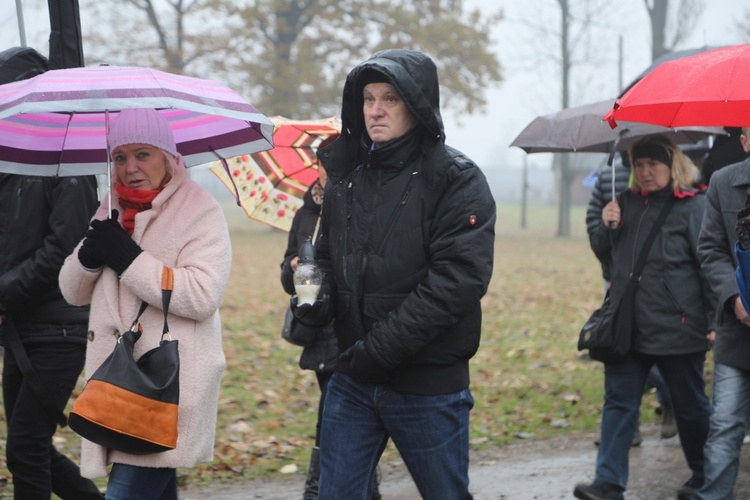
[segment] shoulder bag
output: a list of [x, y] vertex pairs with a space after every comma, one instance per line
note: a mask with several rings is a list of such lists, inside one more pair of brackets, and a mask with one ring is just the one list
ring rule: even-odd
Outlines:
[[623, 294], [617, 302], [612, 301], [608, 290], [602, 306], [594, 312], [581, 329], [578, 342], [578, 351], [588, 349], [590, 358], [607, 363], [613, 363], [622, 359], [632, 350], [633, 340], [633, 326], [634, 300], [639, 284], [647, 256], [656, 236], [668, 214], [676, 201], [676, 197], [671, 197], [661, 211], [657, 219], [646, 238]]
[[303, 347], [309, 347], [314, 343], [318, 328], [306, 326], [300, 322], [295, 318], [291, 308], [291, 306], [288, 306], [286, 311], [281, 333], [283, 339], [292, 344]]
[[179, 394], [179, 365], [178, 340], [171, 340], [167, 320], [170, 299], [173, 286], [173, 269], [165, 267], [162, 280], [162, 299], [164, 318], [162, 338], [159, 346], [145, 353], [136, 361], [133, 356], [134, 346], [144, 332], [138, 320], [148, 305], [144, 300], [129, 331], [118, 335], [117, 342], [113, 351], [87, 382], [82, 392], [76, 399], [69, 415], [69, 427], [86, 439], [107, 448], [131, 454], [140, 455], [166, 451], [176, 448]]

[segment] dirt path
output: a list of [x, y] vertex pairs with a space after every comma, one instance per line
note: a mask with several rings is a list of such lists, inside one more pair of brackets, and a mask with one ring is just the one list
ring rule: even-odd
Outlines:
[[[470, 488], [476, 500], [557, 499], [570, 499], [575, 482], [592, 480], [597, 449], [593, 444], [595, 434], [576, 434], [542, 441], [527, 441], [512, 445], [476, 453], [472, 457], [470, 472]], [[658, 425], [642, 425], [644, 440], [640, 447], [632, 449], [630, 455], [630, 480], [626, 500], [651, 500], [674, 499], [676, 490], [690, 476], [677, 438], [660, 440]], [[304, 477], [299, 474], [266, 481], [249, 481], [211, 487], [189, 488], [181, 493], [181, 500], [202, 500], [209, 498], [220, 500], [242, 500], [255, 499], [282, 500], [299, 499], [302, 495]], [[381, 464], [381, 492], [384, 500], [414, 500], [420, 498], [402, 462]], [[740, 474], [735, 490], [735, 498], [750, 498], [750, 445], [746, 445], [743, 450]]]

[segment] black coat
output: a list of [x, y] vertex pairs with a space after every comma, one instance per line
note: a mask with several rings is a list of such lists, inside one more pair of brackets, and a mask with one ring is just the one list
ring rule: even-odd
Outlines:
[[[281, 264], [281, 280], [284, 290], [291, 295], [295, 293], [293, 281], [293, 271], [290, 264], [291, 260], [298, 255], [299, 249], [302, 243], [313, 236], [320, 217], [321, 206], [315, 203], [311, 194], [312, 187], [304, 194], [303, 205], [294, 216], [288, 239], [288, 245], [284, 255], [284, 259]], [[298, 364], [303, 369], [308, 369], [320, 372], [332, 372], [337, 358], [338, 350], [333, 325], [329, 324], [328, 326], [317, 329], [313, 344], [304, 348]]]
[[615, 196], [618, 196], [628, 188], [630, 175], [630, 169], [617, 157], [614, 164], [614, 180], [612, 175], [613, 167], [606, 165], [600, 168], [597, 174], [597, 178], [586, 210], [586, 224], [590, 245], [601, 265], [603, 278], [607, 281], [611, 280], [609, 254], [596, 254], [597, 249], [594, 244], [594, 234], [602, 224], [602, 210], [612, 199], [612, 188], [614, 183], [615, 191]]
[[[685, 193], [678, 199], [665, 220], [649, 251], [635, 298], [634, 320], [636, 335], [635, 351], [651, 355], [679, 355], [705, 351], [709, 348], [706, 335], [714, 323], [715, 301], [701, 268], [697, 247], [699, 234], [705, 205], [704, 191], [696, 190]], [[598, 253], [610, 252], [612, 277], [610, 293], [614, 303], [624, 292], [643, 243], [668, 199], [674, 195], [671, 186], [657, 192], [643, 195], [627, 190], [618, 197], [623, 221], [615, 231], [601, 224], [595, 233], [594, 240]]]
[[[85, 235], [91, 218], [97, 207], [96, 180], [94, 176], [74, 177], [43, 177], [0, 174], [0, 279], [0, 310], [11, 315], [24, 342], [58, 340], [62, 338], [41, 338], [42, 335], [66, 335], [65, 324], [85, 325], [88, 321], [88, 307], [72, 307], [64, 300], [58, 287], [58, 275], [63, 262]], [[35, 324], [62, 325], [61, 329], [36, 329]], [[67, 340], [85, 343], [85, 338]]]
[[[468, 157], [444, 144], [436, 70], [431, 60], [411, 51], [390, 50], [377, 54], [351, 71], [344, 88], [341, 138], [317, 153], [329, 175], [323, 207], [323, 227], [317, 253], [325, 265], [324, 287], [331, 294], [335, 308], [335, 328], [342, 353], [361, 339], [372, 360], [385, 372], [386, 384], [402, 392], [418, 394], [442, 394], [466, 388], [469, 383], [468, 361], [479, 347], [482, 315], [480, 299], [486, 292], [493, 270], [495, 204], [483, 173]], [[395, 87], [419, 122], [411, 132], [374, 150], [364, 129], [362, 106], [362, 84], [357, 82], [358, 75], [367, 68], [377, 68]], [[346, 361], [338, 363], [337, 370], [359, 376]]]

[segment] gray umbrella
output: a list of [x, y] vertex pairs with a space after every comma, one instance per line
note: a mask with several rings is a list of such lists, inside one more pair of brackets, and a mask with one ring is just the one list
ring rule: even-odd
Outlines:
[[[606, 153], [610, 155], [608, 164], [612, 166], [614, 175], [613, 157], [615, 152], [628, 150], [631, 145], [638, 140], [649, 135], [662, 134], [668, 137], [676, 144], [693, 144], [711, 135], [727, 135], [723, 127], [691, 127], [671, 128], [636, 122], [619, 122], [616, 128], [612, 129], [607, 122], [602, 121], [603, 116], [613, 107], [614, 99], [594, 103], [565, 109], [558, 112], [538, 117], [526, 126], [510, 145], [521, 148], [528, 153], [591, 152]], [[613, 182], [613, 200], [615, 198]]]
[[721, 127], [699, 127], [671, 128], [636, 122], [621, 122], [614, 130], [601, 118], [613, 107], [614, 99], [565, 109], [555, 113], [537, 117], [523, 129], [510, 145], [521, 148], [528, 153], [555, 152], [588, 152], [611, 153], [615, 151], [625, 151], [636, 141], [648, 135], [663, 134], [667, 136], [676, 144], [693, 144], [710, 135], [720, 134], [725, 135], [726, 131]]

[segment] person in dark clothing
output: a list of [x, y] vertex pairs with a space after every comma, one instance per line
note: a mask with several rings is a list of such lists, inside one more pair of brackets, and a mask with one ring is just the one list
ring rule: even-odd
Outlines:
[[701, 172], [703, 183], [709, 185], [711, 177], [716, 171], [725, 166], [741, 162], [746, 158], [748, 154], [745, 150], [741, 141], [742, 129], [739, 127], [724, 127], [729, 135], [717, 135], [710, 149], [703, 159], [701, 165]]
[[[714, 173], [707, 191], [707, 205], [700, 232], [698, 251], [704, 271], [718, 302], [716, 333], [709, 338], [714, 345], [714, 370], [712, 380], [712, 392], [713, 412], [710, 419], [710, 430], [704, 450], [705, 468], [705, 481], [701, 489], [692, 497], [707, 500], [731, 498], [739, 470], [740, 452], [750, 421], [750, 319], [740, 295], [741, 289], [736, 278], [738, 259], [742, 254], [737, 247], [738, 241], [748, 243], [743, 234], [743, 228], [748, 223], [742, 215], [750, 184], [750, 158], [741, 162], [724, 167]], [[741, 143], [745, 151], [750, 151], [750, 128], [742, 128]]]
[[[713, 327], [714, 301], [699, 261], [697, 245], [705, 204], [705, 193], [699, 183], [699, 169], [664, 136], [653, 136], [633, 144], [630, 155], [634, 174], [632, 187], [603, 208], [601, 224], [594, 236], [597, 253], [611, 252], [611, 282], [610, 293], [613, 303], [617, 303], [625, 290], [644, 240], [664, 207], [673, 204], [649, 251], [634, 299], [634, 344], [631, 352], [621, 361], [605, 363], [605, 390], [600, 443], [596, 464], [596, 475], [592, 484], [580, 483], [575, 486], [574, 496], [586, 500], [621, 499], [627, 486], [629, 446], [636, 428], [646, 379], [652, 365], [657, 364], [671, 394], [680, 442], [692, 476], [677, 492], [678, 498], [687, 498], [703, 484], [703, 446], [707, 438], [710, 409], [703, 376], [705, 356], [709, 346], [706, 336]], [[613, 229], [610, 222], [618, 223]]]
[[[315, 371], [320, 393], [314, 445], [311, 456], [302, 500], [313, 500], [318, 498], [318, 485], [320, 470], [320, 431], [327, 384], [332, 374], [338, 353], [333, 324], [317, 328], [313, 344], [304, 348], [299, 361], [300, 368]], [[320, 169], [320, 179], [313, 184], [304, 196], [303, 205], [294, 216], [288, 240], [288, 244], [281, 267], [281, 281], [285, 291], [292, 296], [295, 292], [292, 276], [297, 266], [299, 248], [308, 238], [315, 242], [319, 228], [320, 210], [323, 199], [325, 180], [324, 170]]]
[[[302, 500], [314, 500], [318, 498], [318, 486], [320, 470], [320, 433], [322, 422], [322, 415], [328, 381], [333, 373], [338, 354], [337, 342], [332, 323], [316, 330], [315, 339], [311, 345], [304, 347], [299, 362], [300, 368], [315, 371], [319, 388], [321, 392], [319, 403], [314, 446], [311, 453], [310, 462]], [[290, 296], [295, 293], [293, 274], [297, 267], [299, 248], [307, 240], [316, 241], [320, 225], [320, 215], [327, 175], [324, 168], [318, 165], [319, 178], [306, 192], [303, 199], [303, 205], [294, 216], [288, 239], [288, 243], [281, 266], [281, 282], [284, 289]], [[319, 148], [325, 147], [336, 139], [339, 135], [332, 135], [321, 142]], [[373, 488], [373, 499], [380, 498], [377, 481]]]
[[481, 300], [492, 276], [494, 248], [495, 203], [483, 173], [468, 157], [446, 145], [439, 105], [437, 70], [433, 61], [421, 52], [400, 49], [381, 51], [354, 68], [346, 79], [342, 103], [342, 136], [317, 154], [329, 175], [323, 207], [321, 235], [316, 248], [325, 279], [317, 302], [298, 306], [295, 295], [291, 301], [296, 318], [307, 324], [325, 324], [335, 317], [334, 327], [341, 353], [328, 386], [321, 435], [320, 497], [328, 499], [368, 498], [377, 462], [389, 438], [393, 441], [424, 499], [471, 499], [468, 487], [468, 423], [473, 401], [469, 388], [469, 360], [478, 350], [481, 327]]
[[630, 173], [630, 166], [627, 157], [627, 153], [620, 153], [614, 160], [614, 168], [609, 165], [604, 165], [598, 170], [596, 179], [586, 211], [586, 224], [590, 245], [601, 265], [603, 278], [607, 284], [610, 280], [610, 258], [609, 254], [596, 255], [593, 236], [601, 224], [602, 209], [612, 200], [613, 183], [616, 197], [629, 187]]
[[[586, 224], [590, 245], [600, 263], [605, 284], [605, 295], [610, 283], [610, 253], [597, 254], [595, 239], [596, 232], [601, 224], [601, 216], [603, 208], [612, 200], [613, 186], [616, 197], [629, 188], [631, 171], [627, 152], [621, 152], [616, 159], [613, 166], [605, 165], [598, 170], [597, 177], [586, 211]], [[671, 399], [669, 392], [659, 371], [657, 365], [653, 365], [649, 373], [646, 386], [655, 388], [662, 418], [661, 427], [661, 438], [673, 438], [677, 433]], [[642, 442], [642, 438], [639, 421], [631, 446], [639, 446]], [[594, 443], [599, 445], [599, 438]]]
[[[79, 467], [55, 448], [52, 439], [65, 407], [83, 368], [86, 348], [88, 309], [70, 306], [63, 298], [58, 286], [58, 274], [64, 260], [84, 235], [97, 205], [96, 182], [94, 176], [53, 178], [0, 174], [0, 245], [4, 250], [0, 255], [0, 320], [5, 347], [3, 363], [2, 385], [7, 428], [6, 456], [8, 468], [13, 477], [15, 499], [49, 499], [52, 492], [64, 499], [98, 499], [103, 497], [91, 481], [81, 477]], [[24, 371], [24, 357], [28, 358], [33, 374]], [[34, 391], [34, 376], [43, 395]], [[12, 341], [18, 337], [20, 345]]]
[[[52, 178], [2, 173], [0, 177], [0, 315], [0, 334], [4, 347], [2, 377], [2, 387], [7, 431], [6, 442], [6, 460], [13, 482], [14, 498], [21, 500], [49, 500], [52, 493], [63, 499], [104, 499], [93, 481], [81, 477], [79, 466], [55, 448], [52, 441], [58, 424], [64, 425], [64, 409], [83, 368], [86, 347], [88, 308], [71, 307], [63, 298], [58, 285], [58, 274], [64, 260], [84, 235], [97, 205], [96, 181], [94, 176]], [[46, 70], [46, 59], [32, 49], [20, 48], [2, 52], [0, 61], [22, 53], [31, 64], [7, 64], [2, 67], [2, 80], [8, 82], [29, 78]]]

